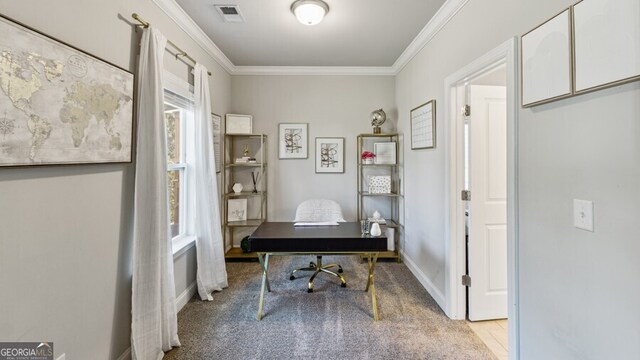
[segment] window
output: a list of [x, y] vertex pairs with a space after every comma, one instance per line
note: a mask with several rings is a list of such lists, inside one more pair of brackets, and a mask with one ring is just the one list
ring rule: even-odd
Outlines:
[[169, 204], [169, 228], [173, 241], [179, 240], [191, 234], [189, 223], [189, 207], [191, 188], [190, 180], [192, 169], [190, 162], [190, 150], [188, 144], [189, 135], [193, 130], [193, 100], [178, 94], [168, 87], [164, 93], [164, 118], [166, 130], [167, 148], [167, 169]]

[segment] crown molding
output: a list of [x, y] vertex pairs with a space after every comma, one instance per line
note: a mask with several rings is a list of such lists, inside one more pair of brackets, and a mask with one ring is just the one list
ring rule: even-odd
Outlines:
[[209, 55], [230, 74], [235, 70], [235, 66], [217, 46], [183, 9], [173, 0], [151, 0], [163, 11], [189, 36]]
[[397, 74], [425, 47], [466, 4], [470, 0], [447, 0], [425, 26], [393, 64], [392, 68], [394, 73]]
[[362, 67], [340, 66], [236, 66], [232, 75], [343, 75], [354, 75], [365, 76], [369, 75], [384, 76], [394, 76], [395, 74], [390, 67]]
[[408, 64], [465, 5], [470, 0], [447, 0], [398, 58], [392, 66], [370, 67], [330, 66], [235, 66], [219, 48], [180, 6], [173, 0], [151, 0], [164, 12], [204, 50], [231, 75], [360, 75], [396, 76]]

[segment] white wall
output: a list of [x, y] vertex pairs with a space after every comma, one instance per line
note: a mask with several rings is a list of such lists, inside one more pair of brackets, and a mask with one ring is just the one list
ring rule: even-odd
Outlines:
[[[53, 166], [25, 168], [0, 169], [0, 299], [0, 340], [5, 341], [51, 341], [55, 343], [56, 357], [65, 352], [69, 359], [116, 359], [130, 346], [131, 240], [134, 173], [134, 164], [112, 164], [106, 165]], [[129, 21], [132, 12], [137, 12], [209, 69], [214, 74], [210, 79], [213, 112], [225, 114], [230, 106], [230, 76], [218, 65], [149, 0], [129, 1], [69, 0], [47, 1], [26, 0], [22, 1], [0, 0], [0, 13], [8, 16], [135, 73], [139, 40]], [[176, 293], [180, 293], [195, 280], [195, 247], [175, 260]], [[167, 69], [187, 81], [187, 66], [167, 55]]]
[[[383, 133], [395, 128], [397, 113], [394, 105], [395, 83], [394, 78], [389, 76], [232, 76], [232, 112], [252, 114], [254, 132], [267, 134], [269, 150], [268, 160], [269, 208], [268, 219], [274, 221], [292, 221], [297, 205], [305, 199], [314, 198], [327, 198], [341, 203], [346, 220], [356, 220], [356, 136], [361, 133], [372, 133], [369, 116], [374, 109], [384, 108], [389, 118], [383, 126]], [[301, 122], [309, 124], [309, 158], [302, 160], [279, 160], [277, 142], [278, 123]], [[315, 174], [315, 137], [345, 137], [345, 174]]]
[[[521, 359], [628, 359], [640, 357], [640, 309], [637, 305], [640, 289], [636, 276], [640, 269], [637, 259], [640, 249], [635, 219], [640, 215], [637, 185], [640, 180], [640, 85], [638, 82], [529, 109], [519, 109], [519, 144], [520, 302]], [[405, 142], [405, 253], [440, 291], [444, 294], [444, 146], [444, 78], [513, 36], [523, 34], [570, 5], [573, 1], [533, 1], [481, 0], [469, 2], [429, 44], [412, 60], [396, 78], [396, 96], [399, 114], [399, 130], [409, 136], [409, 109], [431, 99], [436, 99], [438, 147], [434, 150], [411, 150]], [[574, 198], [594, 200], [596, 231], [592, 233], [572, 228], [572, 202]]]

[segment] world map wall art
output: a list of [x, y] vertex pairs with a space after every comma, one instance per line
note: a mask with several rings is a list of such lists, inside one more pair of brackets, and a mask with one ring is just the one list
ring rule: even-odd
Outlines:
[[23, 166], [42, 165], [131, 162], [133, 131], [133, 99], [134, 77], [132, 73], [0, 15], [0, 166]]

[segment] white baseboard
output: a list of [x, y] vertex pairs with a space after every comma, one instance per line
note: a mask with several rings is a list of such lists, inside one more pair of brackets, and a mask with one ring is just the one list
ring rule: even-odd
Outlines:
[[176, 298], [176, 307], [178, 312], [185, 306], [192, 297], [196, 294], [197, 290], [197, 283], [198, 282], [194, 281]]
[[402, 251], [400, 251], [404, 262], [410, 270], [422, 285], [433, 298], [440, 307], [446, 314], [446, 305], [445, 296], [437, 288], [427, 276], [420, 270], [416, 264], [407, 254]]
[[[180, 311], [197, 292], [197, 281], [193, 281], [176, 299], [176, 308], [178, 312]], [[131, 356], [131, 349], [129, 346], [116, 360], [130, 360]]]
[[130, 360], [131, 358], [131, 348], [129, 347], [116, 359], [119, 360]]

